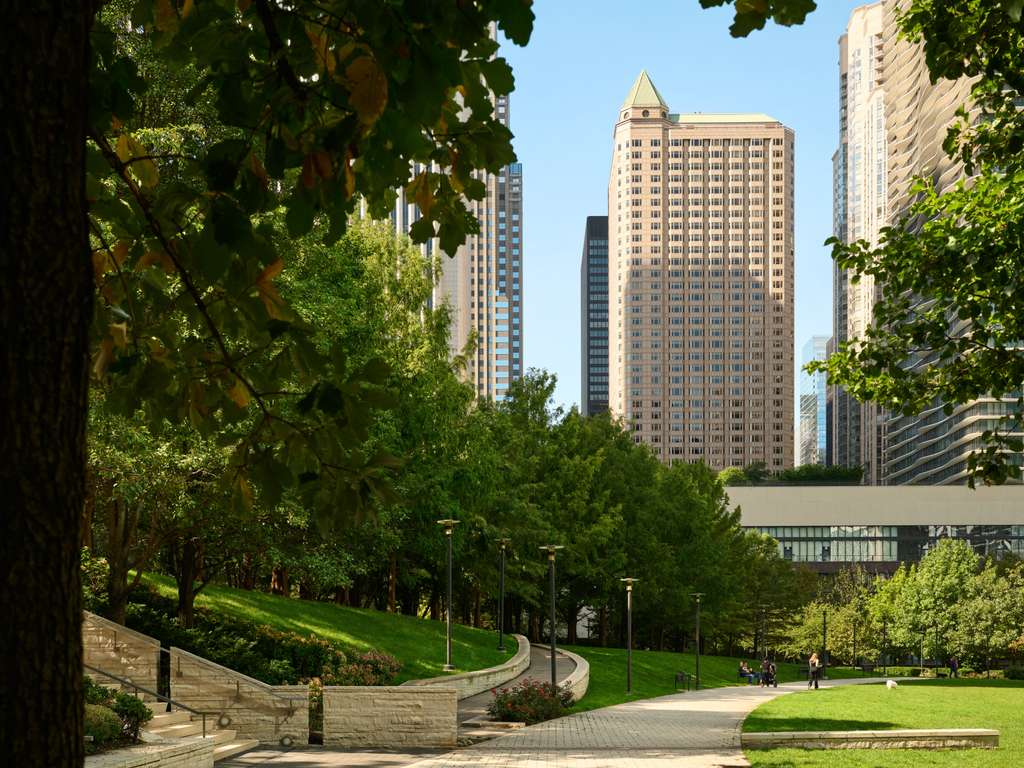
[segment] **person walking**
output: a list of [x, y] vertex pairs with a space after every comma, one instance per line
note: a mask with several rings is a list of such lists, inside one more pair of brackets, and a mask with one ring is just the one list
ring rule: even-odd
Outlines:
[[957, 657], [953, 656], [949, 661], [950, 673], [950, 678], [958, 678], [959, 665], [959, 661]]
[[809, 674], [808, 689], [812, 687], [816, 690], [818, 690], [821, 671], [821, 664], [817, 653], [813, 652], [809, 658], [808, 663]]

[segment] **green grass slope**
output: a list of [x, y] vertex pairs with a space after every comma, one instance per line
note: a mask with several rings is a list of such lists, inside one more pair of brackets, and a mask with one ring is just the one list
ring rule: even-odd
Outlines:
[[[386, 652], [398, 658], [404, 664], [395, 682], [442, 675], [445, 653], [445, 623], [372, 610], [351, 608], [326, 603], [287, 598], [259, 592], [209, 585], [196, 598], [196, 606], [234, 618], [268, 625], [274, 628], [315, 636], [340, 644], [348, 651], [359, 652], [374, 649]], [[500, 664], [516, 652], [516, 641], [506, 638], [506, 653], [498, 653], [496, 633], [455, 624], [453, 628], [453, 662], [459, 672], [481, 669]], [[172, 578], [148, 574], [143, 580], [171, 598], [177, 595]]]
[[[695, 673], [695, 655], [683, 653], [633, 650], [632, 695], [626, 696], [626, 650], [619, 648], [604, 648], [585, 646], [568, 646], [568, 649], [584, 657], [590, 663], [590, 682], [587, 695], [572, 711], [583, 711], [634, 700], [656, 697], [673, 693], [675, 673], [679, 671]], [[747, 684], [737, 676], [740, 658], [713, 656], [701, 656], [701, 683], [703, 688]], [[779, 665], [779, 683], [807, 679], [799, 670], [800, 665], [783, 663]], [[851, 670], [830, 670], [830, 677], [852, 677], [858, 674]], [[754, 659], [747, 657], [748, 664], [759, 669]]]
[[951, 750], [801, 750], [793, 749], [749, 750], [746, 755], [754, 767], [817, 768], [944, 768], [1017, 768], [1024, 764], [1024, 681], [972, 680], [933, 680], [929, 681], [900, 681], [898, 689], [889, 690], [883, 685], [852, 686], [787, 695], [761, 705], [746, 719], [744, 730], [754, 732], [800, 730], [852, 730], [908, 728], [994, 728], [1000, 732], [1000, 745], [997, 749]]

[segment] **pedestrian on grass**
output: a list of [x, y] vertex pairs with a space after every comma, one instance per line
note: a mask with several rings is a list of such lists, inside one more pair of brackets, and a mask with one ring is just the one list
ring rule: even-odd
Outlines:
[[810, 657], [808, 663], [809, 677], [808, 686], [809, 690], [812, 686], [816, 690], [818, 690], [821, 671], [821, 664], [817, 653], [813, 652]]

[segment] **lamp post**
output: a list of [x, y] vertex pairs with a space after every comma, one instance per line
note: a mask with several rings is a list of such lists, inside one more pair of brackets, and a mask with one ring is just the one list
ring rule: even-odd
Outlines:
[[505, 555], [507, 546], [511, 543], [509, 538], [502, 538], [498, 540], [500, 551], [499, 590], [498, 621], [498, 652], [505, 652], [505, 648], [503, 640], [504, 628], [504, 615], [505, 579]]
[[888, 651], [887, 624], [887, 617], [883, 616], [882, 641], [883, 676], [887, 678], [887, 664], [888, 660], [887, 655]]
[[826, 679], [826, 675], [828, 659], [827, 642], [827, 609], [823, 609], [822, 649], [822, 656], [821, 660], [822, 666], [822, 679]]
[[455, 668], [452, 662], [452, 603], [453, 581], [453, 548], [452, 543], [454, 526], [460, 522], [454, 519], [443, 519], [436, 522], [443, 526], [447, 542], [447, 589], [446, 612], [446, 662], [443, 667], [443, 671], [453, 671]]
[[764, 659], [768, 657], [767, 640], [767, 633], [766, 610], [765, 608], [760, 608], [760, 633], [761, 643], [763, 647], [763, 655], [760, 654], [759, 649], [757, 649], [758, 654]]
[[547, 552], [549, 567], [550, 605], [550, 621], [551, 625], [550, 636], [551, 668], [551, 684], [553, 688], [557, 688], [556, 655], [556, 604], [555, 581], [555, 560], [557, 551], [565, 547], [561, 545], [544, 545], [539, 548]]
[[701, 599], [706, 593], [695, 592], [688, 595], [695, 598], [696, 602], [695, 630], [696, 642], [695, 673], [695, 690], [700, 690], [700, 658], [701, 654], [700, 639], [700, 613]]
[[619, 579], [625, 583], [626, 589], [627, 627], [627, 694], [631, 694], [632, 666], [632, 600], [633, 584], [640, 579], [628, 577]]

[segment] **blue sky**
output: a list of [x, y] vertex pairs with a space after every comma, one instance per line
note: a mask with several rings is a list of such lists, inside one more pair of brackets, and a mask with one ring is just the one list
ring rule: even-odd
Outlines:
[[534, 6], [537, 17], [531, 42], [524, 49], [506, 43], [502, 50], [514, 68], [517, 88], [511, 97], [510, 114], [517, 154], [524, 165], [524, 326], [526, 366], [547, 369], [558, 376], [557, 402], [567, 406], [580, 401], [579, 272], [585, 217], [607, 214], [606, 192], [611, 156], [611, 137], [617, 110], [640, 70], [645, 68], [673, 112], [765, 112], [794, 129], [796, 137], [796, 366], [804, 343], [812, 334], [831, 334], [831, 258], [822, 243], [831, 233], [831, 158], [838, 140], [838, 40], [857, 1], [823, 0], [802, 27], [769, 27], [737, 41], [728, 36], [731, 9], [701, 10], [698, 0], [538, 0]]

